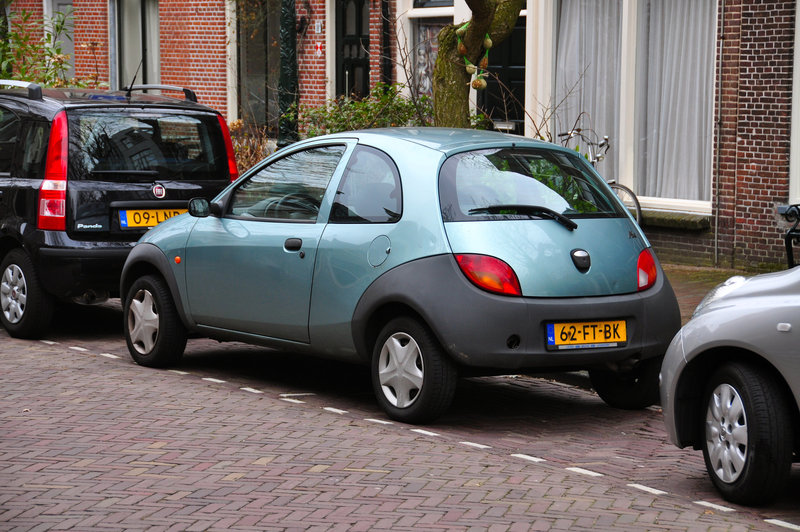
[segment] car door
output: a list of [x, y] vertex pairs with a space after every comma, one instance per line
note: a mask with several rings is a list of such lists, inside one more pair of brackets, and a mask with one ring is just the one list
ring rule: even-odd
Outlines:
[[318, 243], [327, 219], [330, 200], [325, 197], [327, 187], [347, 149], [346, 143], [317, 145], [303, 149], [297, 149], [270, 161], [245, 179], [232, 191], [222, 217], [200, 218], [188, 238], [185, 263], [188, 300], [192, 315], [199, 325], [300, 342], [308, 343], [308, 320], [312, 280]]

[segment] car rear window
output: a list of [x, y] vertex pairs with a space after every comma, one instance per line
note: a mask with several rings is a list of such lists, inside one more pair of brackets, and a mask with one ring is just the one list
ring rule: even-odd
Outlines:
[[96, 110], [70, 110], [68, 117], [70, 132], [69, 179], [130, 182], [134, 181], [171, 180], [229, 180], [227, 157], [224, 141], [217, 116], [210, 113], [184, 113], [164, 111]]
[[527, 219], [538, 216], [537, 209], [542, 208], [573, 218], [627, 216], [612, 196], [610, 190], [579, 155], [546, 149], [497, 148], [460, 153], [450, 157], [442, 166], [439, 183], [442, 214], [445, 221], [462, 221], [496, 219]]

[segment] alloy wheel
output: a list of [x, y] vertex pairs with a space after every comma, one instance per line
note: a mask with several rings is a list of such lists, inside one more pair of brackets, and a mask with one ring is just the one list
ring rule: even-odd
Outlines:
[[25, 277], [21, 268], [15, 264], [9, 264], [3, 274], [0, 284], [0, 306], [5, 318], [9, 323], [14, 324], [19, 323], [22, 318], [26, 308], [28, 291]]
[[726, 383], [721, 383], [714, 390], [710, 397], [706, 415], [705, 430], [707, 450], [711, 466], [719, 479], [726, 483], [735, 482], [744, 469], [747, 458], [748, 448], [748, 435], [746, 414], [742, 398], [734, 387]]

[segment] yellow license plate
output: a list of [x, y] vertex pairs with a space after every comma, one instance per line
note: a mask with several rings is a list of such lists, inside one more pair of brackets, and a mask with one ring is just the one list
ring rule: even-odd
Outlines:
[[144, 210], [119, 210], [120, 224], [121, 229], [147, 227], [152, 227], [174, 216], [187, 212], [187, 209], [148, 209]]
[[620, 346], [627, 342], [626, 320], [614, 320], [612, 321], [580, 322], [554, 323], [547, 324], [547, 345], [552, 348], [563, 349], [591, 348]]

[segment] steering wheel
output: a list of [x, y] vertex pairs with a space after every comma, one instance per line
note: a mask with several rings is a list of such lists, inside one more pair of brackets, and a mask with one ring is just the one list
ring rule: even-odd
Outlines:
[[265, 210], [265, 216], [283, 218], [291, 217], [284, 214], [287, 209], [305, 211], [309, 213], [309, 218], [314, 217], [318, 214], [320, 204], [318, 200], [305, 193], [294, 192], [287, 194], [278, 200], [269, 204]]

